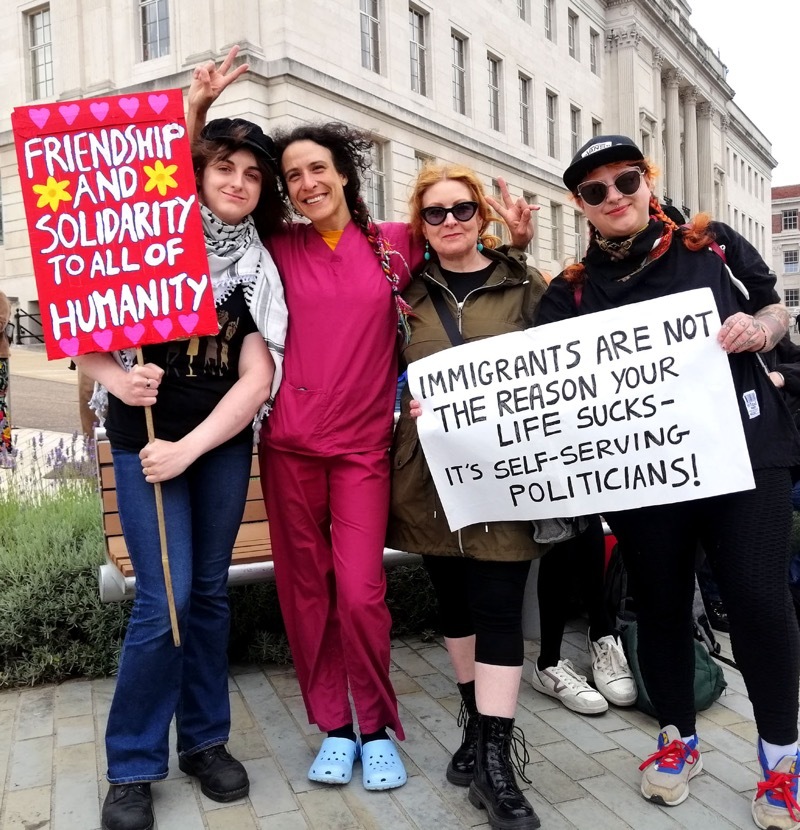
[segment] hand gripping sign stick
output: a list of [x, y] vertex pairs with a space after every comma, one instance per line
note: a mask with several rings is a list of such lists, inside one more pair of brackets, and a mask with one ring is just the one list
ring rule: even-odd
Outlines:
[[[161, 486], [160, 482], [153, 483], [156, 505], [157, 520], [160, 543], [162, 567], [164, 576], [166, 594], [174, 645], [178, 648], [181, 644], [172, 586], [167, 543], [164, 511]], [[155, 439], [152, 406], [144, 406], [148, 441], [152, 443]], [[137, 364], [144, 367], [143, 353], [141, 347], [136, 347]]]

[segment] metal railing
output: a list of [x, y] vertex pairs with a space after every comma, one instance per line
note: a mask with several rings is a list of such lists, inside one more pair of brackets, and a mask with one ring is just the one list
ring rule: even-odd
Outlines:
[[[44, 339], [42, 333], [41, 315], [37, 313], [31, 314], [17, 307], [15, 314], [15, 334], [14, 341], [17, 345], [21, 345], [33, 342], [44, 343]], [[35, 331], [27, 326], [37, 327]]]

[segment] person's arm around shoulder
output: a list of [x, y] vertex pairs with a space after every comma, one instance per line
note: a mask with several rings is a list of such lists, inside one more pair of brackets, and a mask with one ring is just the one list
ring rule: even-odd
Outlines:
[[239, 361], [239, 378], [207, 417], [194, 429], [178, 441], [172, 442], [158, 439], [148, 444], [139, 454], [143, 467], [149, 472], [145, 479], [151, 483], [168, 480], [179, 475], [198, 458], [236, 435], [251, 422], [260, 407], [269, 396], [274, 372], [274, 363], [262, 335], [255, 331], [244, 338]]

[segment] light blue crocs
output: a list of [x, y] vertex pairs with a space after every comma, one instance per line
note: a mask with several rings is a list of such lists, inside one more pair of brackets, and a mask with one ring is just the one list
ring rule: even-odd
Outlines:
[[336, 785], [341, 785], [350, 783], [354, 761], [359, 757], [359, 743], [346, 738], [326, 737], [317, 755], [308, 772], [308, 778], [313, 781]]
[[361, 752], [363, 779], [364, 788], [368, 790], [385, 790], [399, 787], [405, 784], [407, 780], [407, 775], [401, 758], [393, 742], [389, 739], [371, 741], [361, 746]]

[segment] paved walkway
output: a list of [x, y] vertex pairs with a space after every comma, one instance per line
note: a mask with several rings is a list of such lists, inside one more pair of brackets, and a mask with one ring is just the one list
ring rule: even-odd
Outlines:
[[[393, 642], [392, 669], [407, 739], [402, 748], [410, 778], [406, 787], [383, 793], [367, 793], [360, 784], [360, 766], [348, 787], [330, 788], [307, 781], [306, 772], [321, 739], [308, 725], [293, 669], [269, 665], [232, 668], [229, 685], [233, 716], [230, 750], [246, 764], [252, 783], [249, 799], [223, 806], [204, 798], [195, 781], [180, 773], [173, 753], [171, 776], [153, 788], [157, 830], [357, 830], [462, 830], [487, 827], [484, 814], [468, 804], [465, 791], [448, 783], [444, 774], [449, 756], [461, 740], [456, 718], [460, 700], [443, 644], [407, 638]], [[595, 719], [575, 715], [553, 700], [539, 694], [523, 679], [517, 722], [523, 728], [532, 760], [526, 772], [534, 783], [526, 789], [546, 830], [625, 830], [753, 828], [748, 805], [756, 783], [755, 724], [740, 674], [725, 666], [729, 688], [720, 700], [698, 718], [705, 771], [692, 782], [691, 797], [677, 808], [659, 808], [640, 797], [638, 763], [653, 751], [658, 730], [654, 720], [634, 710], [615, 709]], [[0, 829], [5, 830], [95, 830], [100, 827], [100, 809], [106, 790], [103, 733], [115, 680], [107, 679], [0, 692]], [[584, 673], [589, 664], [580, 620], [566, 634], [563, 653]], [[33, 378], [51, 370], [37, 354], [15, 364]], [[529, 678], [540, 645], [535, 639], [528, 642], [524, 678]], [[44, 451], [72, 435], [46, 432], [41, 437]], [[18, 430], [19, 447], [24, 450], [39, 430]], [[62, 369], [51, 380], [64, 383], [75, 377]], [[10, 478], [7, 471], [0, 471], [0, 486]], [[727, 637], [719, 636], [729, 655]]]

